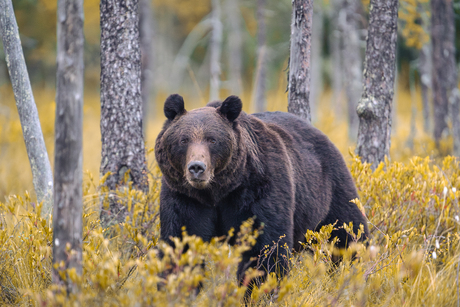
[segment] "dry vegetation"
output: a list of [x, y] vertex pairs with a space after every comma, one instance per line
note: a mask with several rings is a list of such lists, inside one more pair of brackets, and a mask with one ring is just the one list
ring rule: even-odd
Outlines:
[[[40, 218], [40, 207], [26, 190], [31, 190], [31, 178], [19, 123], [15, 113], [14, 104], [7, 105], [10, 112], [0, 111], [0, 248], [0, 305], [23, 306], [125, 306], [178, 305], [239, 306], [244, 293], [244, 287], [238, 288], [235, 276], [236, 265], [242, 252], [251, 245], [258, 234], [249, 231], [250, 221], [242, 227], [237, 246], [230, 248], [225, 241], [214, 240], [208, 243], [192, 236], [185, 236], [174, 250], [158, 241], [160, 226], [158, 216], [159, 173], [154, 164], [152, 150], [148, 153], [150, 174], [150, 192], [146, 195], [130, 189], [118, 192], [118, 196], [124, 201], [132, 213], [123, 225], [115, 227], [112, 232], [116, 234], [109, 239], [105, 236], [98, 222], [98, 201], [106, 194], [99, 179], [93, 179], [91, 173], [97, 174], [100, 154], [97, 96], [87, 95], [85, 110], [84, 137], [84, 166], [91, 171], [84, 176], [84, 191], [83, 276], [79, 277], [73, 271], [68, 274], [81, 291], [68, 297], [64, 291], [51, 285], [52, 230], [50, 222]], [[399, 91], [398, 110], [392, 150], [393, 163], [388, 161], [372, 173], [370, 167], [348, 152], [346, 125], [342, 120], [334, 120], [328, 104], [329, 98], [324, 95], [317, 125], [337, 144], [347, 158], [360, 195], [359, 206], [364, 209], [369, 220], [372, 239], [368, 248], [358, 244], [345, 253], [343, 262], [335, 269], [330, 262], [334, 252], [327, 241], [331, 228], [325, 228], [319, 233], [307, 233], [309, 252], [293, 254], [290, 261], [291, 274], [279, 283], [274, 276], [253, 293], [252, 305], [297, 306], [458, 306], [459, 294], [459, 204], [460, 164], [453, 158], [438, 159], [430, 138], [418, 132], [413, 150], [406, 148], [411, 107], [403, 103], [411, 98], [405, 91]], [[40, 92], [36, 93], [46, 141], [51, 154], [54, 119], [53, 93]], [[147, 147], [151, 147], [161, 123], [149, 127]], [[275, 106], [274, 101], [286, 101], [282, 92], [271, 96], [270, 107], [282, 110], [285, 106]], [[156, 253], [161, 249], [166, 255], [161, 261]], [[2, 97], [12, 102], [10, 95], [3, 90]], [[200, 293], [193, 290], [200, 282], [203, 286]], [[191, 246], [186, 253], [180, 252], [185, 244]], [[352, 261], [350, 255], [355, 251], [359, 257]], [[162, 273], [167, 270], [174, 272], [166, 278]], [[161, 282], [165, 285], [158, 291], [157, 282]], [[199, 265], [203, 260], [206, 264], [204, 269]]]

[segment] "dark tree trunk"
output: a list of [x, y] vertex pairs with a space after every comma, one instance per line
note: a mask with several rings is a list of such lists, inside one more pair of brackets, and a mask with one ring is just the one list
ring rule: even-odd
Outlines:
[[257, 9], [256, 13], [257, 25], [257, 62], [255, 84], [255, 92], [254, 96], [255, 112], [261, 112], [266, 111], [266, 50], [267, 52], [266, 43], [266, 29], [265, 14], [266, 0], [257, 0]]
[[360, 156], [362, 160], [371, 164], [374, 170], [385, 156], [389, 156], [391, 129], [392, 103], [394, 91], [395, 69], [397, 34], [398, 0], [371, 0], [370, 7], [370, 17], [365, 58], [364, 78], [363, 82], [364, 86], [364, 90], [363, 95], [357, 107], [357, 112], [360, 120], [358, 134], [358, 139], [356, 152]]
[[[82, 275], [82, 120], [83, 98], [83, 76], [84, 68], [83, 55], [84, 47], [83, 24], [83, 0], [59, 0], [57, 11], [57, 72], [55, 134], [54, 192], [53, 235], [53, 263], [59, 265], [62, 261], [65, 265], [53, 271], [53, 283], [65, 283], [59, 276], [58, 271], [62, 269], [75, 268], [78, 275]], [[67, 278], [67, 286], [70, 291], [75, 290]], [[72, 253], [67, 250], [67, 245], [71, 247]]]
[[228, 37], [229, 70], [230, 92], [234, 95], [240, 95], [242, 91], [242, 82], [241, 78], [242, 64], [242, 46], [241, 13], [239, 7], [240, 0], [227, 0], [226, 3], [227, 13], [227, 21], [229, 30]]
[[[144, 143], [142, 129], [142, 103], [140, 83], [141, 77], [138, 6], [138, 0], [116, 1], [102, 0], [100, 4], [101, 20], [101, 128], [102, 147], [101, 175], [111, 172], [105, 183], [109, 190], [113, 191], [125, 184], [124, 180], [126, 171], [130, 171], [128, 178], [134, 187], [144, 192], [148, 192], [148, 182], [146, 170]], [[125, 206], [116, 199], [116, 195], [111, 192], [109, 198], [109, 208], [103, 207], [101, 211], [101, 221], [104, 228], [112, 222], [123, 222], [127, 214]]]
[[140, 21], [139, 25], [140, 31], [141, 64], [141, 89], [143, 112], [143, 132], [145, 137], [147, 124], [149, 119], [151, 94], [153, 90], [153, 71], [152, 73], [154, 55], [153, 54], [152, 42], [154, 33], [153, 32], [153, 15], [150, 0], [140, 0], [139, 5], [139, 15]]
[[38, 202], [43, 202], [42, 216], [47, 216], [51, 213], [52, 207], [53, 180], [52, 173], [44, 140], [28, 74], [25, 62], [17, 25], [11, 0], [0, 0], [0, 32], [6, 57], [6, 61], [14, 93], [16, 104], [18, 110], [27, 152], [33, 176], [33, 182]]
[[289, 81], [288, 86], [289, 92], [288, 111], [299, 116], [303, 119], [311, 123], [310, 102], [309, 98], [310, 94], [310, 86], [311, 76], [310, 72], [311, 66], [311, 37], [312, 23], [313, 5], [312, 0], [292, 0], [293, 10], [291, 28], [291, 38], [289, 68]]
[[219, 99], [220, 83], [220, 75], [221, 71], [220, 66], [221, 49], [222, 39], [221, 7], [220, 0], [212, 0], [212, 20], [213, 26], [210, 47], [210, 71], [211, 75], [210, 90], [210, 101]]
[[[447, 0], [431, 0], [431, 18], [432, 22], [431, 27], [432, 51], [432, 73], [433, 98], [434, 114], [434, 136], [436, 143], [439, 149], [439, 142], [448, 132], [448, 122], [449, 100], [451, 105], [452, 120], [454, 140], [459, 138], [458, 115], [458, 100], [457, 77], [457, 69], [455, 61], [455, 29], [454, 22], [453, 1]], [[458, 151], [458, 141], [454, 143], [454, 151]]]
[[359, 120], [356, 112], [356, 108], [362, 92], [362, 60], [359, 33], [359, 23], [361, 8], [361, 0], [343, 0], [343, 8], [340, 20], [342, 29], [343, 45], [342, 51], [343, 65], [343, 75], [347, 77], [344, 80], [344, 85], [346, 92], [348, 111], [348, 131], [349, 137], [352, 141], [356, 141], [358, 129]]

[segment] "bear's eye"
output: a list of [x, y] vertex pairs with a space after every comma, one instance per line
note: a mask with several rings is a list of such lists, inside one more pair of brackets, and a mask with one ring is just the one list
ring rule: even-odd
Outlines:
[[208, 141], [209, 143], [214, 144], [216, 143], [216, 140], [213, 138], [209, 138]]
[[180, 142], [181, 145], [186, 145], [188, 143], [188, 139], [184, 138], [185, 139], [181, 139]]

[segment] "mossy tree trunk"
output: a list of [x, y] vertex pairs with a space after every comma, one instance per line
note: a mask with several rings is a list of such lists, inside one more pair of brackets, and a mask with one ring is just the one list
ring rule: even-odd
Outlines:
[[[83, 24], [83, 0], [59, 0], [57, 10], [57, 59], [55, 137], [54, 190], [53, 235], [53, 264], [65, 263], [63, 267], [58, 266], [57, 270], [53, 269], [53, 283], [65, 283], [71, 293], [76, 290], [68, 279], [62, 280], [57, 272], [62, 269], [74, 268], [78, 274], [82, 275], [82, 124], [84, 64], [83, 57], [84, 47]], [[68, 247], [72, 250], [69, 254]]]
[[358, 105], [357, 110], [359, 118], [359, 125], [357, 146], [356, 153], [360, 156], [362, 160], [371, 164], [374, 170], [380, 162], [384, 160], [385, 156], [389, 156], [391, 129], [392, 104], [394, 92], [395, 69], [396, 55], [397, 34], [398, 0], [371, 0], [370, 5], [370, 16], [366, 49], [363, 81], [364, 89], [362, 97]]
[[431, 7], [432, 70], [433, 103], [434, 109], [434, 137], [438, 148], [441, 140], [448, 132], [449, 108], [452, 120], [452, 132], [454, 140], [454, 154], [460, 155], [460, 130], [458, 117], [459, 115], [459, 96], [457, 82], [457, 68], [455, 60], [455, 24], [453, 6], [453, 1], [449, 0], [431, 0]]
[[32, 172], [34, 186], [38, 202], [43, 202], [42, 216], [47, 216], [51, 213], [52, 207], [53, 180], [51, 168], [42, 132], [35, 102], [25, 62], [22, 48], [17, 24], [11, 0], [0, 0], [0, 32], [6, 57], [6, 61], [12, 85], [20, 120], [27, 152]]
[[142, 109], [141, 84], [141, 61], [140, 56], [138, 0], [115, 1], [101, 0], [100, 5], [101, 43], [101, 136], [102, 140], [101, 175], [111, 172], [105, 183], [109, 191], [109, 209], [104, 204], [101, 210], [101, 223], [105, 228], [111, 224], [124, 221], [127, 214], [126, 208], [122, 201], [118, 199], [114, 191], [128, 183], [124, 182], [125, 174], [132, 186], [144, 192], [148, 192], [148, 182], [146, 169], [145, 152], [142, 125], [143, 114]]
[[292, 0], [293, 10], [291, 28], [291, 37], [289, 67], [289, 77], [288, 88], [289, 92], [288, 111], [299, 116], [303, 119], [311, 122], [310, 102], [311, 62], [311, 42], [312, 24], [313, 4], [312, 0]]

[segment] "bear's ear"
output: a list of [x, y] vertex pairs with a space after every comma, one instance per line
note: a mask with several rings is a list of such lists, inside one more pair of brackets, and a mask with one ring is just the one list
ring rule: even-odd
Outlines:
[[164, 113], [166, 117], [170, 120], [173, 120], [177, 115], [181, 115], [185, 112], [184, 103], [183, 97], [177, 94], [171, 94], [166, 100], [164, 106]]
[[233, 122], [239, 115], [242, 109], [242, 103], [240, 98], [236, 96], [233, 95], [228, 97], [222, 102], [222, 104], [219, 109], [218, 107], [218, 112], [225, 116], [229, 121]]

